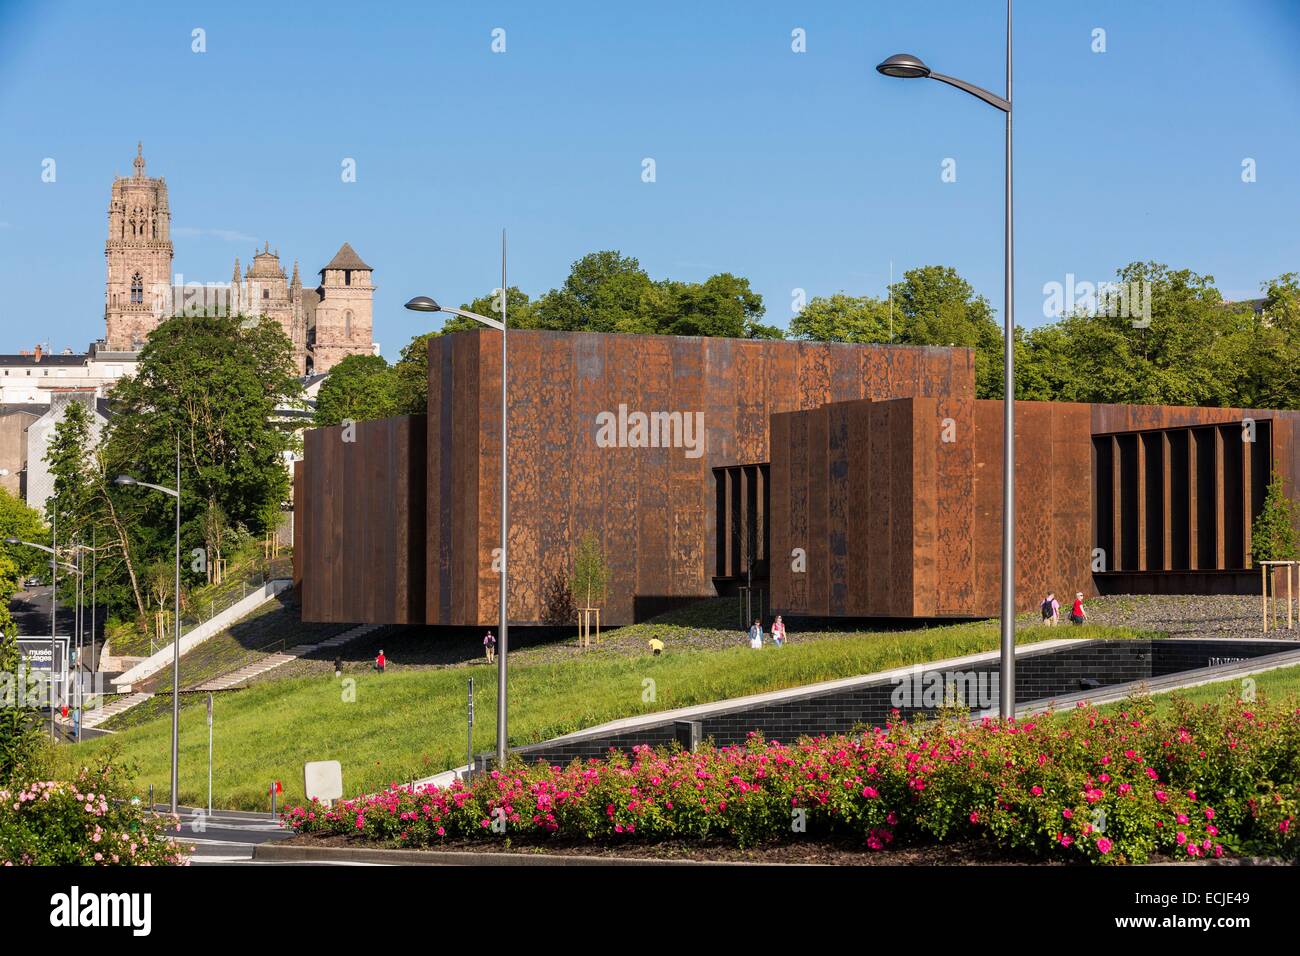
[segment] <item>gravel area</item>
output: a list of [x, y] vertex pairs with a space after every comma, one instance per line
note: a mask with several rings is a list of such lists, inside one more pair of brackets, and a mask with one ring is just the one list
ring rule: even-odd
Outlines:
[[[736, 598], [708, 599], [649, 621], [604, 632], [600, 643], [583, 650], [571, 629], [520, 628], [511, 631], [511, 660], [521, 665], [566, 662], [585, 655], [643, 656], [649, 639], [658, 635], [675, 650], [718, 650], [743, 645], [746, 637], [736, 622]], [[1094, 598], [1086, 603], [1091, 623], [1162, 633], [1175, 637], [1262, 637], [1260, 598], [1245, 596], [1123, 596]], [[483, 666], [482, 629], [448, 631], [434, 628], [411, 627], [387, 629], [349, 644], [341, 650], [344, 671], [369, 670], [380, 648], [395, 667], [416, 669]], [[250, 683], [327, 674], [333, 671], [334, 654], [307, 656], [254, 679]], [[841, 629], [790, 630], [791, 642], [831, 640], [878, 629], [881, 633], [918, 626], [918, 622], [878, 622], [870, 626], [855, 625]], [[1087, 638], [1088, 626], [1074, 627], [1063, 621], [1058, 629], [1060, 638]], [[1293, 630], [1270, 629], [1269, 638], [1300, 640], [1299, 620]], [[1038, 624], [1038, 615], [1032, 612], [1018, 616], [1018, 627]], [[1285, 603], [1278, 605], [1285, 625]]]
[[[1273, 611], [1270, 607], [1270, 630], [1266, 636], [1262, 629], [1262, 599], [1258, 596], [1215, 595], [1117, 595], [1090, 600], [1085, 604], [1091, 621], [1100, 624], [1161, 632], [1171, 637], [1195, 637], [1218, 638], [1264, 637], [1282, 640], [1300, 640], [1300, 622], [1287, 631], [1285, 600], [1278, 601], [1277, 608], [1282, 624], [1281, 628], [1273, 627]], [[1062, 627], [1069, 634], [1086, 632], [1086, 627], [1075, 628], [1063, 623]], [[1069, 610], [1063, 603], [1062, 614]]]

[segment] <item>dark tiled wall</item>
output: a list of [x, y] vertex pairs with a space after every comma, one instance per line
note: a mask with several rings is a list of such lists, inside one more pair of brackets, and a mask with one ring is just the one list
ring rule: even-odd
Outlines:
[[[1099, 640], [1057, 651], [1023, 653], [1017, 657], [1016, 694], [1018, 704], [1086, 690], [1085, 680], [1106, 686], [1165, 675], [1234, 658], [1251, 658], [1298, 648], [1294, 642], [1197, 641], [1185, 642], [1137, 640], [1104, 641]], [[860, 724], [883, 725], [894, 706], [895, 683], [888, 681], [700, 717], [704, 737], [721, 746], [743, 742], [751, 731], [760, 731], [769, 739], [790, 742], [801, 736], [845, 732]], [[667, 722], [636, 731], [561, 743], [544, 743], [518, 751], [526, 759], [563, 764], [575, 758], [585, 759], [604, 755], [611, 748], [627, 750], [636, 745], [664, 746], [674, 739], [674, 723]], [[984, 696], [971, 702], [972, 710], [996, 706], [997, 660], [964, 669], [962, 673], [978, 675], [970, 689]], [[899, 707], [904, 715], [933, 711], [932, 706]], [[909, 685], [924, 692], [925, 683]], [[924, 705], [930, 701], [923, 697], [913, 702]]]

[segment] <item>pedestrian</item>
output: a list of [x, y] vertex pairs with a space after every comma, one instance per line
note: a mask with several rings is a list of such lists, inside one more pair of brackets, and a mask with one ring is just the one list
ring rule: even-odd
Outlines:
[[387, 661], [383, 650], [380, 649], [375, 662], [375, 669], [381, 674], [385, 672]]
[[660, 656], [665, 646], [661, 640], [657, 638], [653, 638], [649, 640], [648, 644], [654, 656]]
[[1083, 605], [1083, 596], [1082, 592], [1077, 592], [1070, 616], [1071, 622], [1077, 625], [1081, 625], [1087, 621], [1087, 613]]
[[341, 678], [342, 666], [341, 654], [336, 656], [334, 666], [336, 678]]
[[751, 648], [756, 649], [761, 649], [763, 645], [763, 633], [761, 623], [759, 619], [755, 618], [753, 624], [749, 630], [748, 635]]
[[491, 630], [489, 630], [483, 639], [483, 644], [486, 662], [490, 664], [494, 662], [495, 657], [496, 639]]
[[1040, 610], [1043, 622], [1047, 626], [1056, 626], [1059, 622], [1059, 602], [1055, 597], [1054, 592], [1049, 592], [1042, 603]]
[[785, 626], [781, 616], [777, 615], [772, 626], [771, 632], [774, 644], [778, 648], [783, 646], [786, 636]]

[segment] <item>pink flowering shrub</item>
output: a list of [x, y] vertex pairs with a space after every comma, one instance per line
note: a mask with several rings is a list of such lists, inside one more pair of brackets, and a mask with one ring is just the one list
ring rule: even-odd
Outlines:
[[168, 829], [180, 830], [177, 818], [158, 816], [121, 799], [113, 771], [106, 769], [81, 771], [74, 781], [41, 780], [23, 784], [13, 782], [0, 789], [0, 866], [25, 865], [173, 865], [185, 862], [181, 848], [166, 836]]
[[979, 839], [1046, 858], [1105, 863], [1145, 862], [1154, 852], [1190, 860], [1246, 850], [1293, 857], [1297, 854], [1295, 817], [1300, 796], [1300, 710], [1230, 702], [1194, 708], [1185, 703], [1161, 714], [1146, 701], [1133, 701], [1122, 713], [1107, 715], [1087, 706], [1065, 715], [1018, 722], [985, 721], [973, 724], [953, 716], [918, 722], [901, 721], [860, 734], [805, 739], [788, 746], [752, 735], [745, 745], [689, 752], [645, 748], [563, 767], [518, 764], [448, 788], [398, 788], [328, 808], [318, 803], [285, 809], [282, 823], [300, 833], [346, 835], [398, 846], [435, 847], [446, 841], [510, 836], [514, 840], [727, 840], [743, 846], [785, 838], [849, 837], [870, 851], [896, 844]]

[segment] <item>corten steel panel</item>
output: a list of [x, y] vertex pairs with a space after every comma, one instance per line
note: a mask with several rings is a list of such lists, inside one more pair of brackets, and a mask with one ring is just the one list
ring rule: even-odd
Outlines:
[[[541, 416], [542, 379], [544, 374], [541, 365], [542, 340], [534, 337], [515, 337], [509, 359], [512, 394], [520, 397], [510, 409], [510, 508], [509, 566], [525, 572], [511, 577], [509, 584], [509, 621], [541, 620], [542, 616], [540, 526], [549, 517], [542, 513], [540, 490], [542, 471], [541, 454], [545, 428], [564, 427], [557, 422], [545, 423]], [[496, 335], [482, 339], [495, 357], [500, 349], [491, 344]], [[499, 362], [491, 367], [498, 383], [495, 391], [499, 391]]]
[[538, 507], [539, 577], [543, 598], [551, 581], [558, 575], [567, 577], [571, 570], [571, 556], [573, 552], [572, 524], [574, 513], [574, 449], [577, 439], [572, 430], [555, 424], [572, 420], [573, 383], [575, 376], [575, 352], [552, 339], [541, 342], [538, 400], [540, 409], [539, 466], [547, 480], [538, 484]]
[[[607, 459], [605, 524], [603, 530], [604, 557], [610, 573], [611, 586], [604, 610], [615, 620], [631, 618], [633, 598], [636, 592], [638, 495], [638, 469], [641, 458], [652, 451], [644, 448], [621, 447], [603, 450]], [[629, 410], [648, 411], [640, 397], [642, 351], [630, 337], [612, 336], [606, 346], [607, 378], [607, 408], [616, 412], [620, 404], [626, 404]]]
[[[1095, 593], [1091, 577], [1091, 487], [1088, 480], [1092, 449], [1086, 426], [1090, 413], [1086, 406], [1017, 402], [1016, 488], [1017, 492], [1016, 533], [1016, 601], [1018, 611], [1036, 607], [1046, 591]], [[976, 539], [984, 553], [977, 553], [977, 614], [998, 614], [1000, 601], [1002, 402], [976, 401], [976, 496], [977, 510]], [[1038, 475], [1047, 460], [1047, 473], [1040, 481], [1030, 477]]]
[[849, 485], [849, 452], [851, 441], [848, 410], [843, 403], [827, 406], [828, 428], [828, 496], [827, 501], [828, 567], [828, 613], [832, 615], [844, 615], [849, 612], [848, 578], [851, 559], [849, 552], [850, 542], [849, 516], [855, 505], [850, 496]]
[[[712, 489], [708, 480], [701, 481], [699, 461], [680, 454], [668, 454], [670, 519], [673, 525], [668, 568], [668, 593], [673, 595], [707, 593], [711, 587], [714, 508]], [[704, 410], [704, 354], [690, 339], [670, 339], [670, 365], [666, 373], [671, 389], [670, 408], [676, 410]]]
[[892, 588], [890, 565], [893, 513], [891, 503], [893, 462], [890, 427], [892, 402], [873, 402], [870, 406], [870, 424], [868, 441], [872, 466], [869, 472], [869, 485], [866, 503], [868, 519], [867, 554], [869, 570], [868, 605], [870, 616], [886, 616], [892, 613], [891, 600]]
[[807, 613], [806, 571], [794, 571], [794, 549], [803, 548], [806, 555], [806, 492], [807, 486], [806, 445], [799, 436], [806, 428], [806, 417], [789, 413], [772, 415], [771, 424], [772, 459], [771, 470], [771, 530], [774, 559], [771, 563], [769, 579], [775, 609], [778, 605], [795, 613]]
[[[594, 334], [578, 334], [570, 340], [555, 337], [554, 341], [559, 348], [571, 348], [574, 355], [575, 377], [573, 381], [572, 419], [567, 429], [573, 435], [574, 487], [572, 544], [575, 549], [585, 535], [593, 535], [602, 543], [606, 522], [607, 476], [613, 464], [612, 453], [618, 449], [599, 448], [595, 441], [597, 415], [605, 411], [617, 412], [617, 407], [611, 408], [608, 390], [607, 349], [608, 337]], [[581, 603], [583, 598], [575, 594], [575, 599]]]
[[1069, 584], [1057, 585], [1049, 568], [1054, 567], [1052, 542], [1057, 531], [1053, 518], [1053, 475], [1052, 406], [1045, 403], [1016, 403], [1016, 537], [1016, 587], [1018, 604], [1034, 606], [1040, 604], [1047, 590], [1068, 590]]
[[826, 616], [829, 612], [829, 531], [828, 498], [829, 455], [829, 414], [824, 405], [808, 413], [809, 424], [807, 438], [810, 482], [808, 492], [809, 537], [808, 556], [808, 602], [814, 614]]
[[[938, 491], [936, 572], [939, 582], [937, 613], [943, 615], [972, 615], [975, 609], [974, 472], [975, 457], [973, 400], [944, 397], [939, 403], [931, 441], [937, 437], [936, 457]], [[952, 431], [945, 431], [948, 419], [952, 424]], [[953, 441], [944, 441], [944, 437], [953, 437]]]
[[1091, 537], [1094, 508], [1090, 494], [1091, 487], [1087, 479], [1091, 460], [1090, 409], [1086, 404], [1068, 403], [1053, 403], [1051, 407], [1052, 473], [1052, 529], [1050, 578], [1040, 583], [1040, 588], [1071, 594], [1081, 590], [1089, 597], [1094, 594], [1091, 572], [1093, 543]]
[[[669, 595], [669, 564], [672, 554], [672, 534], [670, 488], [670, 462], [673, 457], [685, 458], [682, 450], [665, 447], [651, 447], [637, 452], [636, 509], [633, 521], [637, 523], [636, 536], [635, 595]], [[639, 353], [638, 374], [640, 407], [647, 411], [673, 409], [671, 341], [664, 339], [647, 341]]]
[[1002, 418], [1003, 408], [1001, 402], [976, 400], [974, 404], [975, 436], [975, 497], [976, 507], [975, 526], [976, 614], [997, 614], [1000, 602], [1002, 460], [1004, 447]]
[[[425, 422], [422, 416], [356, 423], [354, 441], [345, 441], [341, 427], [307, 431], [301, 483], [307, 505], [303, 514], [303, 616], [305, 620], [404, 624], [424, 622], [423, 520], [426, 494], [423, 463]], [[421, 467], [411, 468], [408, 455], [420, 455]]]
[[848, 546], [850, 558], [848, 568], [848, 613], [854, 616], [865, 616], [869, 614], [870, 561], [868, 547], [870, 531], [865, 503], [870, 499], [870, 471], [874, 465], [870, 457], [871, 402], [859, 401], [844, 405], [848, 419], [850, 440], [849, 445], [849, 529]]
[[938, 402], [932, 398], [907, 399], [911, 414], [909, 442], [912, 466], [909, 470], [911, 507], [910, 513], [912, 581], [910, 592], [911, 613], [916, 616], [935, 616], [939, 611], [938, 597], [946, 584], [937, 577], [938, 563], [937, 556], [938, 538], [936, 524], [938, 509], [938, 451], [941, 437], [939, 429]]

